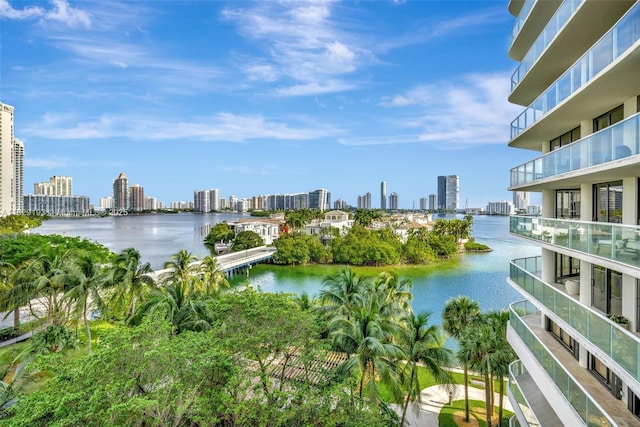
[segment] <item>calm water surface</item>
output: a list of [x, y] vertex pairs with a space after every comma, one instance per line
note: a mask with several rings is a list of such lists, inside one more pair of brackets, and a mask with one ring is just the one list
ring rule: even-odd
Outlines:
[[[509, 261], [514, 258], [539, 255], [540, 249], [508, 235], [508, 217], [475, 216], [472, 232], [478, 242], [486, 244], [494, 250], [490, 253], [476, 254], [463, 254], [454, 261], [438, 264], [437, 268], [404, 268], [398, 270], [399, 274], [412, 279], [414, 296], [413, 307], [416, 312], [432, 311], [434, 323], [438, 323], [444, 302], [452, 296], [465, 295], [479, 302], [483, 310], [507, 308], [509, 303], [523, 298], [506, 283], [509, 269]], [[195, 214], [181, 213], [138, 216], [74, 219], [56, 219], [48, 221], [33, 231], [43, 234], [58, 234], [83, 237], [99, 242], [116, 252], [129, 247], [134, 247], [139, 250], [144, 261], [149, 261], [154, 269], [159, 269], [169, 257], [180, 249], [185, 249], [200, 257], [207, 255], [208, 251], [203, 244], [203, 227], [223, 221], [231, 221], [248, 215], [238, 214]], [[334, 271], [338, 267], [294, 267], [258, 266], [251, 270], [250, 282], [252, 286], [270, 292], [282, 292], [318, 294], [324, 276]], [[386, 268], [357, 270], [358, 274], [375, 275]], [[235, 277], [232, 282], [239, 283], [247, 279], [242, 277]], [[449, 219], [456, 217], [452, 215], [443, 217]]]

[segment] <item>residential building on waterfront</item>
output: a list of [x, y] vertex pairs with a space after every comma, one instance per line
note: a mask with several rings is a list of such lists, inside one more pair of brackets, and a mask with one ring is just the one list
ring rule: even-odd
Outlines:
[[23, 142], [15, 137], [14, 132], [14, 107], [0, 102], [0, 216], [23, 213], [23, 198], [24, 158], [24, 146]]
[[98, 207], [103, 210], [112, 209], [113, 207], [113, 197], [101, 197], [100, 199], [99, 197], [99, 202]]
[[24, 203], [23, 197], [24, 193], [24, 144], [20, 139], [14, 138], [13, 150], [12, 152], [13, 174], [12, 190], [13, 198], [13, 213], [19, 214], [23, 213]]
[[437, 198], [435, 194], [431, 194], [428, 196], [429, 200], [428, 205], [428, 209], [431, 211], [435, 211], [437, 208]]
[[68, 176], [51, 176], [48, 182], [40, 182], [34, 183], [34, 195], [48, 195], [69, 196], [73, 195], [72, 177]]
[[530, 193], [525, 191], [513, 191], [513, 203], [515, 211], [522, 210], [526, 210], [530, 203]]
[[358, 196], [357, 207], [361, 209], [371, 209], [371, 194], [372, 193], [368, 192], [364, 195], [362, 195]]
[[396, 192], [392, 192], [389, 196], [389, 209], [392, 210], [398, 210], [399, 208], [399, 197], [397, 193]]
[[386, 181], [382, 181], [380, 185], [380, 209], [385, 210], [387, 209], [387, 186]]
[[210, 194], [209, 190], [194, 190], [194, 212], [206, 213], [211, 211]]
[[512, 76], [509, 101], [524, 108], [512, 122], [509, 147], [537, 151], [528, 162], [511, 168], [510, 191], [541, 193], [543, 217], [511, 216], [510, 233], [540, 245], [542, 256], [512, 259], [508, 281], [524, 298], [511, 304], [507, 339], [520, 358], [510, 366], [508, 394], [517, 415], [511, 425], [530, 426], [640, 426], [640, 2], [581, 0], [549, 1], [510, 0], [507, 8], [516, 18], [508, 55], [519, 63]]
[[128, 179], [124, 173], [120, 173], [118, 177], [113, 181], [113, 209], [117, 211], [124, 210], [128, 210], [130, 205], [129, 200], [130, 195], [129, 190]]
[[145, 208], [145, 203], [144, 188], [138, 184], [133, 184], [129, 189], [129, 209], [133, 212], [142, 212]]
[[318, 235], [325, 242], [331, 238], [331, 234], [323, 231], [331, 228], [335, 228], [342, 234], [346, 234], [350, 230], [354, 223], [354, 220], [350, 218], [350, 214], [340, 210], [325, 212], [323, 220], [313, 220], [309, 223], [305, 225], [305, 233], [309, 235]]
[[423, 210], [427, 210], [428, 208], [428, 198], [422, 197], [419, 201], [420, 209]]
[[506, 216], [511, 215], [515, 213], [514, 205], [509, 201], [500, 201], [496, 202], [488, 202], [485, 212], [488, 215], [502, 215]]
[[262, 219], [243, 219], [229, 223], [235, 234], [245, 231], [252, 231], [258, 234], [263, 240], [265, 245], [271, 245], [280, 236], [281, 229], [284, 224], [284, 219], [260, 218]]
[[24, 211], [25, 214], [57, 216], [85, 216], [91, 213], [90, 201], [88, 196], [80, 196], [40, 195], [23, 195]]
[[450, 175], [446, 176], [437, 176], [437, 210], [444, 211], [456, 211], [459, 207], [459, 176], [455, 175]]

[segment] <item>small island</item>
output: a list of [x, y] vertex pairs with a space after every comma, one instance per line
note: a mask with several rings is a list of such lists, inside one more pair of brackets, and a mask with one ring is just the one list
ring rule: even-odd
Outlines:
[[232, 224], [222, 223], [216, 224], [205, 237], [205, 245], [218, 253], [243, 250], [267, 244], [277, 249], [272, 262], [281, 265], [333, 264], [376, 267], [406, 265], [425, 265], [449, 258], [461, 252], [487, 252], [492, 250], [488, 246], [475, 242], [471, 235], [473, 216], [467, 215], [462, 219], [441, 219], [433, 220], [431, 214], [404, 213], [392, 214], [383, 211], [358, 209], [351, 213], [338, 210], [322, 213], [305, 209], [283, 213], [259, 214], [255, 218], [242, 220]]

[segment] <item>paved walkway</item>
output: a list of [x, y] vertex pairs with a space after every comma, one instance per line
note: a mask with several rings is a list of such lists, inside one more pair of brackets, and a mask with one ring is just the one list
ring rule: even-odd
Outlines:
[[[449, 402], [449, 397], [447, 391], [443, 386], [437, 385], [424, 389], [421, 394], [421, 404], [416, 408], [417, 405], [410, 404], [406, 414], [405, 426], [412, 427], [438, 427], [438, 418], [441, 408]], [[468, 387], [469, 395], [469, 400], [477, 400], [484, 401], [485, 397], [484, 389], [480, 389], [473, 387]], [[459, 385], [453, 395], [451, 400], [464, 400], [464, 387]], [[508, 410], [513, 412], [509, 399], [504, 395], [503, 407]], [[402, 409], [400, 405], [391, 405], [396, 412], [400, 415], [402, 414]], [[495, 403], [498, 404], [499, 395], [495, 394]]]

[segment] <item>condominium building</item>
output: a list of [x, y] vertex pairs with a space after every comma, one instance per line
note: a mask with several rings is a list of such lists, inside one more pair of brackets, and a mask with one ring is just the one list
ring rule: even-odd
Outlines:
[[128, 185], [128, 179], [124, 173], [120, 173], [118, 177], [113, 182], [113, 209], [117, 211], [122, 210], [128, 210], [130, 205], [129, 202], [129, 197], [130, 195]]
[[435, 194], [431, 194], [428, 196], [429, 200], [428, 209], [432, 211], [435, 211], [437, 208], [437, 198]]
[[427, 210], [428, 208], [428, 198], [422, 197], [419, 202], [420, 204], [420, 209], [423, 210]]
[[640, 40], [640, 2], [584, 0], [547, 1], [511, 0], [507, 7], [516, 18], [508, 55], [519, 63], [511, 79], [510, 102], [523, 106], [523, 112], [512, 121], [509, 147], [538, 151], [530, 161], [511, 169], [510, 190], [541, 193], [543, 217], [511, 216], [510, 233], [540, 245], [541, 256], [511, 260], [508, 283], [522, 294], [523, 300], [511, 304], [507, 338], [520, 359], [510, 366], [509, 393], [516, 415], [511, 425], [535, 426], [625, 426], [640, 425]]
[[507, 216], [511, 215], [515, 213], [514, 205], [508, 201], [500, 201], [496, 202], [488, 202], [485, 213], [488, 215], [500, 215]]
[[382, 210], [386, 210], [387, 208], [387, 188], [386, 181], [382, 181], [380, 187], [380, 199], [381, 197], [380, 208]]
[[69, 196], [73, 195], [72, 177], [68, 176], [53, 176], [49, 178], [49, 182], [40, 182], [34, 183], [34, 195], [48, 195]]
[[513, 191], [513, 205], [516, 210], [527, 210], [530, 203], [530, 193], [523, 191]]
[[145, 203], [144, 188], [138, 184], [134, 184], [129, 189], [129, 209], [134, 212], [139, 212], [145, 210]]
[[399, 208], [399, 197], [397, 193], [396, 192], [392, 192], [389, 196], [389, 209], [392, 210], [398, 210]]
[[459, 207], [459, 176], [455, 175], [450, 175], [446, 176], [437, 176], [437, 209], [443, 211], [447, 210], [450, 211], [456, 211]]
[[24, 144], [14, 136], [14, 107], [0, 102], [0, 217], [8, 215], [22, 213], [23, 209], [23, 203], [22, 198], [23, 194], [24, 152]]

